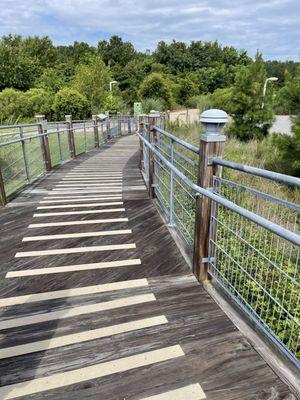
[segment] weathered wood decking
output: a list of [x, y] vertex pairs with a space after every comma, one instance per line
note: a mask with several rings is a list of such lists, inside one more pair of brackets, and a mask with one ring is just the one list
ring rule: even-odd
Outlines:
[[[21, 398], [27, 399], [172, 400], [215, 400], [294, 399], [288, 388], [272, 371], [192, 275], [189, 269], [153, 205], [149, 200], [138, 169], [137, 138], [132, 136], [122, 138], [99, 152], [92, 152], [66, 164], [49, 175], [33, 188], [24, 191], [0, 213], [1, 228], [0, 311], [0, 399]], [[87, 182], [91, 176], [100, 185], [84, 190], [75, 188]], [[44, 224], [62, 223], [55, 227]], [[74, 236], [60, 236], [49, 238], [50, 235], [70, 235]], [[98, 212], [103, 209], [116, 211]], [[55, 206], [58, 208], [36, 208]], [[118, 187], [122, 183], [122, 193]]]

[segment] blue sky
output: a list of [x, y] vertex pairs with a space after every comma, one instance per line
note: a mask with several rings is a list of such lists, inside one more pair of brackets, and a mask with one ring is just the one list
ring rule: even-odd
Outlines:
[[224, 45], [232, 45], [240, 49], [247, 49], [250, 55], [254, 54], [257, 49], [261, 50], [266, 59], [288, 59], [300, 61], [300, 0], [270, 0], [266, 1], [252, 0], [146, 0], [4, 0], [0, 0], [0, 35], [11, 33], [26, 35], [49, 35], [55, 44], [66, 44], [71, 43], [75, 40], [96, 44], [99, 39], [108, 38], [114, 34], [118, 34], [126, 40], [130, 40], [139, 50], [154, 49], [156, 44], [160, 40], [170, 41], [174, 39], [188, 42], [192, 40], [217, 40]]

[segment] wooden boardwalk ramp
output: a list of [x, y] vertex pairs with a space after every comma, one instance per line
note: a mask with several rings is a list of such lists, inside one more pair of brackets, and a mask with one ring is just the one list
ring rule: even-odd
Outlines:
[[138, 139], [129, 135], [102, 149], [82, 156], [49, 174], [36, 185], [23, 191], [19, 196], [0, 212], [1, 227], [0, 328], [0, 399], [41, 399], [156, 400], [179, 400], [294, 399], [287, 386], [279, 379], [197, 281], [193, 276], [148, 196], [138, 168]]

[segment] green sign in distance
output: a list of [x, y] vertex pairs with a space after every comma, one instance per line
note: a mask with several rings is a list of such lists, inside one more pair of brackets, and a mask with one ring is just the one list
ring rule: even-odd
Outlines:
[[134, 105], [134, 115], [141, 115], [143, 113], [142, 108], [142, 103], [140, 102], [135, 102]]

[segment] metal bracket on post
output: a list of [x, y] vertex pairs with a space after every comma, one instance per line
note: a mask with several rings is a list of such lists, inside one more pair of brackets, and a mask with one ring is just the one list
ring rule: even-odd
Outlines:
[[[223, 110], [212, 109], [202, 113], [200, 117], [200, 122], [205, 126], [205, 134], [200, 136], [200, 147], [198, 169], [198, 186], [207, 189], [211, 189], [214, 175], [220, 173], [220, 168], [214, 171], [214, 167], [211, 161], [212, 157], [222, 157], [224, 149], [225, 136], [221, 134], [223, 128], [228, 120], [227, 114]], [[214, 257], [210, 250], [209, 245], [211, 230], [211, 200], [204, 196], [196, 196], [196, 208], [195, 229], [194, 248], [193, 271], [197, 278], [201, 281], [205, 281], [209, 278], [207, 273], [209, 261], [208, 260]]]

